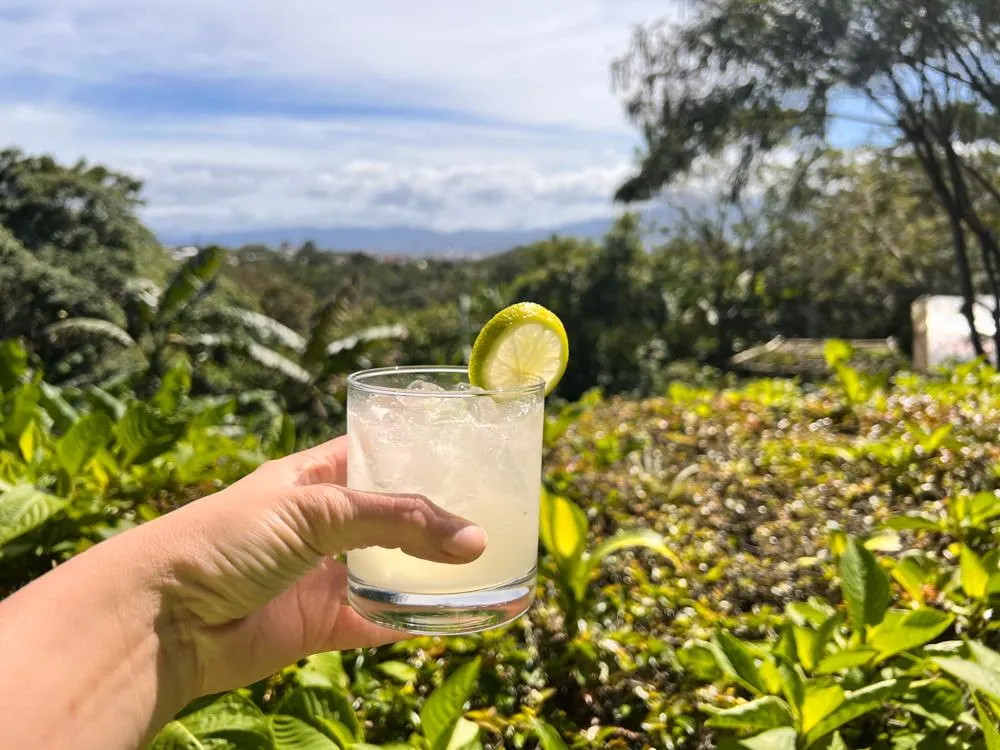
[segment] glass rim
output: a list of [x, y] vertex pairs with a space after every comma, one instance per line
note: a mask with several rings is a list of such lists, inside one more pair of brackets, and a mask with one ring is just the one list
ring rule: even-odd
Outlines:
[[508, 388], [471, 391], [421, 391], [404, 388], [370, 384], [366, 380], [392, 374], [429, 375], [451, 374], [468, 376], [468, 368], [456, 366], [396, 366], [361, 370], [350, 374], [347, 379], [348, 388], [372, 394], [419, 398], [423, 397], [440, 398], [472, 398], [488, 396], [522, 396], [538, 394], [544, 395], [545, 380], [535, 375], [530, 385]]

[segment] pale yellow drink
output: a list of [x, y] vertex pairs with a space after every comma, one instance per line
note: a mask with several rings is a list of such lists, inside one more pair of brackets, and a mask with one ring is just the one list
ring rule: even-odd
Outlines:
[[488, 395], [466, 385], [464, 370], [439, 368], [416, 371], [409, 369], [353, 378], [348, 401], [348, 486], [368, 491], [420, 493], [447, 510], [478, 523], [487, 531], [488, 547], [473, 564], [451, 565], [420, 560], [395, 549], [373, 548], [348, 552], [352, 604], [368, 618], [415, 632], [465, 632], [495, 625], [521, 614], [532, 599], [537, 558], [544, 397], [542, 384], [499, 395]]

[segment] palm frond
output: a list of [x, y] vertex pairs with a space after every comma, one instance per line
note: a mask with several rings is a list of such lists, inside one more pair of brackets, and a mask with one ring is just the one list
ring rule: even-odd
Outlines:
[[78, 317], [57, 322], [46, 327], [43, 332], [49, 341], [55, 343], [75, 338], [91, 339], [98, 337], [106, 339], [125, 347], [136, 347], [136, 342], [124, 329], [109, 321], [96, 318]]
[[263, 314], [237, 307], [224, 307], [221, 314], [227, 319], [245, 328], [248, 332], [262, 343], [270, 345], [280, 345], [300, 353], [304, 352], [306, 348], [306, 340], [300, 334], [271, 317]]

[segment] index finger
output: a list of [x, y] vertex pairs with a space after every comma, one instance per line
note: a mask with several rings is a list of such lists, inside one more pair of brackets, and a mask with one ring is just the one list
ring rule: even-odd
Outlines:
[[279, 461], [283, 463], [287, 462], [295, 477], [295, 484], [300, 486], [318, 484], [346, 485], [347, 479], [348, 440], [346, 436], [340, 436], [324, 443], [288, 456]]

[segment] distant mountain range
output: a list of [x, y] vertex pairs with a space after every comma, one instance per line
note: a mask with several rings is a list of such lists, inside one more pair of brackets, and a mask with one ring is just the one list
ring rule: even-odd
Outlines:
[[546, 239], [553, 235], [598, 239], [612, 227], [613, 218], [599, 218], [586, 221], [545, 228], [498, 230], [461, 230], [448, 232], [405, 226], [380, 228], [347, 226], [323, 228], [294, 227], [254, 230], [199, 233], [165, 232], [158, 237], [168, 246], [217, 244], [229, 247], [237, 247], [249, 244], [262, 244], [278, 248], [283, 242], [298, 246], [311, 239], [321, 249], [400, 255], [421, 255], [441, 257], [455, 257], [491, 254]]

